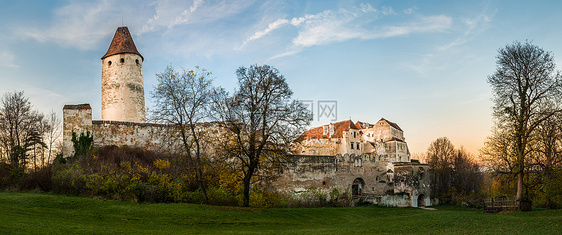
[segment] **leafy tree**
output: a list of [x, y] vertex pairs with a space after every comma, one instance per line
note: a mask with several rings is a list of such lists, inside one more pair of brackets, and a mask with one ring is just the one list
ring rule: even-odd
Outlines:
[[173, 125], [179, 132], [181, 140], [185, 153], [190, 164], [195, 170], [196, 178], [205, 203], [209, 202], [205, 180], [203, 150], [203, 140], [205, 133], [204, 128], [197, 127], [209, 118], [209, 107], [211, 103], [211, 99], [214, 89], [210, 78], [211, 73], [198, 67], [193, 70], [184, 70], [180, 72], [176, 72], [172, 67], [167, 67], [165, 71], [157, 75], [158, 79], [158, 84], [151, 95], [156, 99], [156, 108], [155, 112], [157, 119]]
[[71, 141], [72, 141], [75, 152], [74, 154], [74, 158], [82, 156], [84, 156], [90, 152], [92, 150], [93, 146], [93, 142], [94, 138], [88, 130], [86, 133], [81, 132], [79, 136], [73, 131], [72, 133], [72, 137]]
[[41, 149], [47, 148], [40, 133], [36, 131], [32, 131], [29, 135], [25, 142], [25, 147], [23, 148], [27, 151], [32, 151], [34, 170], [35, 172], [37, 169], [37, 146]]
[[291, 99], [293, 93], [286, 82], [284, 76], [280, 74], [278, 70], [268, 65], [253, 65], [248, 68], [242, 66], [236, 71], [239, 87], [231, 96], [224, 92], [218, 94], [216, 98], [217, 104], [216, 108], [217, 114], [226, 129], [230, 132], [227, 136], [231, 136], [228, 141], [228, 153], [242, 174], [243, 188], [243, 206], [249, 207], [250, 190], [253, 176], [268, 162], [273, 162], [289, 153], [290, 145], [311, 121], [312, 115], [301, 102]]
[[524, 43], [516, 42], [498, 50], [496, 73], [488, 77], [488, 82], [492, 87], [494, 95], [494, 113], [496, 132], [506, 136], [513, 145], [504, 145], [499, 138], [491, 137], [489, 141], [499, 140], [500, 144], [490, 142], [486, 144], [495, 150], [501, 145], [500, 151], [509, 151], [506, 156], [496, 155], [494, 156], [502, 159], [510, 171], [517, 176], [517, 188], [516, 199], [521, 209], [521, 203], [524, 199], [524, 186], [523, 182], [525, 173], [529, 166], [528, 160], [531, 149], [529, 145], [534, 131], [542, 123], [560, 110], [557, 104], [562, 90], [562, 84], [560, 78], [560, 74], [555, 71], [555, 64], [553, 56], [548, 52], [528, 42]]

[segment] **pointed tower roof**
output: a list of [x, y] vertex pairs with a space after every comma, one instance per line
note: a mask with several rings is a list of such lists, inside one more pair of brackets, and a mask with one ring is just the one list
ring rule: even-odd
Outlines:
[[118, 27], [109, 48], [106, 54], [101, 58], [102, 60], [107, 57], [118, 54], [126, 53], [130, 53], [139, 55], [143, 61], [144, 60], [143, 56], [137, 51], [136, 47], [127, 27]]

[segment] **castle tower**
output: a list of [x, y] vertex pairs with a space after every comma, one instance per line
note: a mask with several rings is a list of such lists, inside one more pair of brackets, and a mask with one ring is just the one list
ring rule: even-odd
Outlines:
[[133, 122], [141, 123], [145, 122], [145, 108], [144, 91], [142, 67], [143, 57], [137, 50], [127, 27], [118, 27], [109, 48], [107, 52], [102, 58], [102, 120]]

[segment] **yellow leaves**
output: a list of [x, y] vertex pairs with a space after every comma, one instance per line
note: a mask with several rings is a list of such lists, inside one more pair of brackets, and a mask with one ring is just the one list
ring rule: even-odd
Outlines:
[[166, 159], [156, 159], [154, 162], [155, 167], [159, 169], [159, 170], [163, 170], [169, 168], [170, 166], [170, 162]]

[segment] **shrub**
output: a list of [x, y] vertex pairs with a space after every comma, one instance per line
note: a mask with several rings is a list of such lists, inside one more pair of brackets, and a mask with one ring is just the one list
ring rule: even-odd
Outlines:
[[47, 166], [39, 169], [38, 171], [33, 171], [28, 173], [24, 176], [23, 181], [20, 188], [24, 190], [38, 190], [47, 192], [52, 190], [52, 179], [53, 175], [51, 166]]
[[250, 206], [253, 207], [277, 208], [282, 207], [287, 207], [288, 203], [284, 200], [282, 195], [270, 191], [264, 190], [255, 190], [251, 192], [250, 197]]
[[352, 206], [351, 192], [342, 191], [338, 188], [334, 188], [329, 191], [318, 188], [312, 188], [307, 189], [307, 191], [296, 194], [287, 195], [288, 207], [319, 207], [332, 206], [337, 207]]

